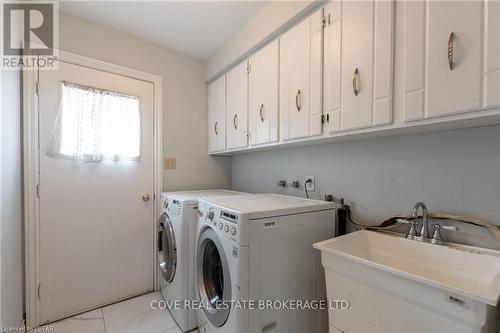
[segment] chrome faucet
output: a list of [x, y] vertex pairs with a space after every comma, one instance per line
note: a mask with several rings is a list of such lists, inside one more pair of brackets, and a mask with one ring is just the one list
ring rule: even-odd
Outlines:
[[429, 239], [430, 237], [429, 226], [428, 211], [426, 205], [422, 202], [418, 202], [414, 207], [412, 213], [412, 217], [414, 218], [418, 218], [418, 214], [420, 207], [422, 210], [422, 227], [421, 231], [420, 236], [423, 239]]
[[[458, 231], [459, 229], [455, 226], [435, 224], [433, 227], [432, 238], [429, 229], [429, 218], [428, 211], [426, 205], [422, 202], [418, 202], [414, 207], [411, 214], [411, 219], [398, 218], [395, 222], [402, 224], [409, 224], [409, 228], [407, 232], [405, 237], [408, 239], [425, 242], [436, 244], [444, 244], [442, 237], [441, 230]], [[422, 226], [421, 230], [420, 235], [418, 235], [417, 228], [417, 223], [416, 219], [420, 216], [418, 215], [420, 208], [422, 211]]]

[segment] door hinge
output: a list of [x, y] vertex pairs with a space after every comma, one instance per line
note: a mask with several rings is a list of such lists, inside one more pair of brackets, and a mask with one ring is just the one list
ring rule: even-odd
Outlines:
[[323, 115], [322, 115], [321, 119], [321, 123], [324, 124], [325, 124], [325, 122], [329, 123], [329, 114], [325, 115], [327, 116]]
[[37, 183], [36, 186], [36, 194], [39, 199], [40, 197], [40, 187], [41, 187], [40, 183]]
[[37, 295], [38, 301], [42, 300], [41, 299], [41, 285], [40, 283], [38, 284]]
[[36, 84], [35, 88], [36, 92], [36, 95], [39, 96], [40, 94], [40, 81], [37, 81]]
[[327, 15], [322, 17], [322, 26], [323, 28], [327, 26], [325, 25], [330, 25], [331, 23], [331, 14], [329, 14]]
[[250, 64], [248, 62], [247, 67], [247, 74], [249, 74], [251, 70]]

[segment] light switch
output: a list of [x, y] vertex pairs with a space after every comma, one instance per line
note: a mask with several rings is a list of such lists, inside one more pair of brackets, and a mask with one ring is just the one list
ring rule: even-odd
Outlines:
[[165, 169], [176, 169], [176, 158], [165, 158], [164, 162], [165, 166]]

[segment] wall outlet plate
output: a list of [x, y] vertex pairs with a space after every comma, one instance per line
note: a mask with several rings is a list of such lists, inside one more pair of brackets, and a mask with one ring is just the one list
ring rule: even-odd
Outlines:
[[176, 169], [176, 158], [165, 158], [164, 163], [165, 170], [166, 169]]
[[306, 176], [305, 179], [306, 182], [308, 179], [312, 179], [312, 182], [306, 183], [305, 184], [307, 190], [311, 192], [314, 192], [315, 190], [315, 177], [313, 176]]

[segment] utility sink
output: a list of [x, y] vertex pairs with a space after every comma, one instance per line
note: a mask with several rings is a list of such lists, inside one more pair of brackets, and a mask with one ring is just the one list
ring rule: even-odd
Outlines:
[[[415, 332], [432, 331], [449, 332], [496, 332], [497, 305], [500, 293], [500, 251], [488, 250], [475, 247], [452, 245], [438, 245], [406, 239], [402, 236], [379, 232], [363, 230], [314, 244], [314, 248], [322, 250], [322, 262], [325, 269], [328, 300], [345, 299], [351, 303], [350, 311], [330, 310], [330, 324], [333, 331], [349, 332], [368, 330], [372, 332], [397, 331], [411, 332], [413, 327]], [[359, 320], [362, 316], [368, 325], [364, 326]], [[391, 319], [383, 313], [391, 312]]]

